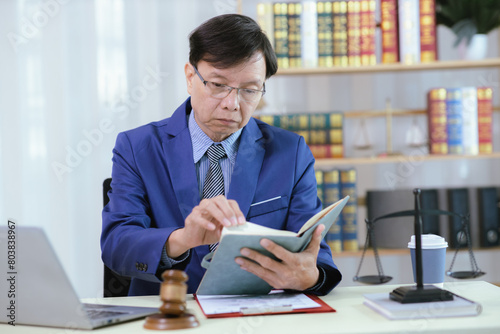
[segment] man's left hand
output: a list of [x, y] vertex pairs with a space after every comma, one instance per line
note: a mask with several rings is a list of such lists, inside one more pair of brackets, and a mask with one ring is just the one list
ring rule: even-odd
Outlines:
[[304, 251], [297, 253], [293, 253], [267, 239], [262, 239], [261, 244], [264, 248], [275, 256], [279, 261], [275, 260], [256, 251], [246, 248], [241, 248], [241, 254], [247, 258], [239, 257], [235, 259], [241, 268], [256, 275], [261, 278], [276, 289], [289, 289], [302, 291], [312, 287], [317, 283], [319, 276], [319, 271], [316, 264], [321, 241], [321, 234], [325, 227], [321, 223], [315, 230], [308, 246]]

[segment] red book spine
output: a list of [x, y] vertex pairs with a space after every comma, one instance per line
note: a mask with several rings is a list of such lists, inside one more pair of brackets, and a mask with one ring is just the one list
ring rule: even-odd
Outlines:
[[437, 88], [435, 89], [431, 89], [428, 94], [428, 122], [429, 144], [429, 150], [430, 154], [448, 154], [447, 131], [447, 116], [446, 104], [447, 92], [445, 88]]
[[436, 26], [435, 0], [420, 0], [420, 50], [421, 62], [432, 62], [437, 60]]
[[361, 25], [360, 4], [360, 0], [352, 0], [348, 2], [347, 16], [348, 50], [348, 60], [349, 66], [361, 66]]
[[375, 8], [376, 4], [375, 0], [361, 0], [360, 21], [360, 26], [361, 32], [360, 43], [361, 65], [372, 65], [376, 64], [375, 45], [375, 30], [376, 26], [375, 17]]
[[382, 63], [395, 63], [399, 62], [399, 50], [398, 23], [398, 19], [397, 0], [380, 0], [381, 12], [381, 21], [382, 43]]
[[340, 158], [344, 157], [343, 156], [343, 144], [310, 144], [308, 145], [315, 159], [339, 158]]
[[478, 131], [479, 153], [482, 154], [487, 154], [492, 153], [492, 89], [489, 87], [477, 87], [477, 97], [478, 119]]

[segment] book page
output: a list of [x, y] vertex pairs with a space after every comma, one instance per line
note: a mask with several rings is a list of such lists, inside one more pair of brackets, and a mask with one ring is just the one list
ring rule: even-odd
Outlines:
[[260, 235], [264, 236], [269, 235], [294, 236], [298, 234], [291, 231], [283, 230], [279, 230], [249, 222], [244, 223], [246, 224], [227, 227], [222, 228], [221, 239], [224, 235], [231, 234], [256, 235]]
[[307, 221], [302, 227], [297, 234], [300, 235], [310, 228], [311, 227], [318, 221], [321, 219], [336, 207], [342, 200], [340, 200], [333, 204], [332, 204], [326, 208], [316, 214]]

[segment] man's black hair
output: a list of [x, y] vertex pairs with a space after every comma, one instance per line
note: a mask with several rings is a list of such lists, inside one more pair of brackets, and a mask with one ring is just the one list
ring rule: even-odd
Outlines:
[[198, 62], [202, 60], [207, 62], [218, 68], [227, 68], [241, 64], [251, 58], [256, 52], [261, 51], [265, 59], [266, 67], [266, 79], [275, 74], [278, 68], [275, 53], [269, 40], [258, 24], [252, 19], [246, 16], [235, 14], [227, 14], [214, 17], [205, 22], [192, 32], [189, 37], [190, 47], [189, 61], [193, 66], [197, 66]]

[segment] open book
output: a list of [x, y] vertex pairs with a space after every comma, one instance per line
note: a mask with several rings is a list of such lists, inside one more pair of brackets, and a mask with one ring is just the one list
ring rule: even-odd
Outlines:
[[297, 233], [291, 231], [277, 230], [248, 222], [244, 224], [223, 229], [218, 247], [215, 252], [207, 254], [202, 261], [202, 267], [207, 268], [196, 294], [201, 295], [230, 295], [253, 294], [267, 294], [273, 288], [263, 280], [253, 274], [241, 269], [235, 261], [235, 257], [242, 257], [240, 250], [245, 247], [253, 249], [272, 257], [260, 244], [260, 239], [267, 238], [292, 252], [299, 252], [306, 248], [310, 241], [315, 228], [320, 224], [326, 225], [322, 235], [323, 238], [348, 201], [349, 196], [346, 197], [324, 209], [309, 219]]

